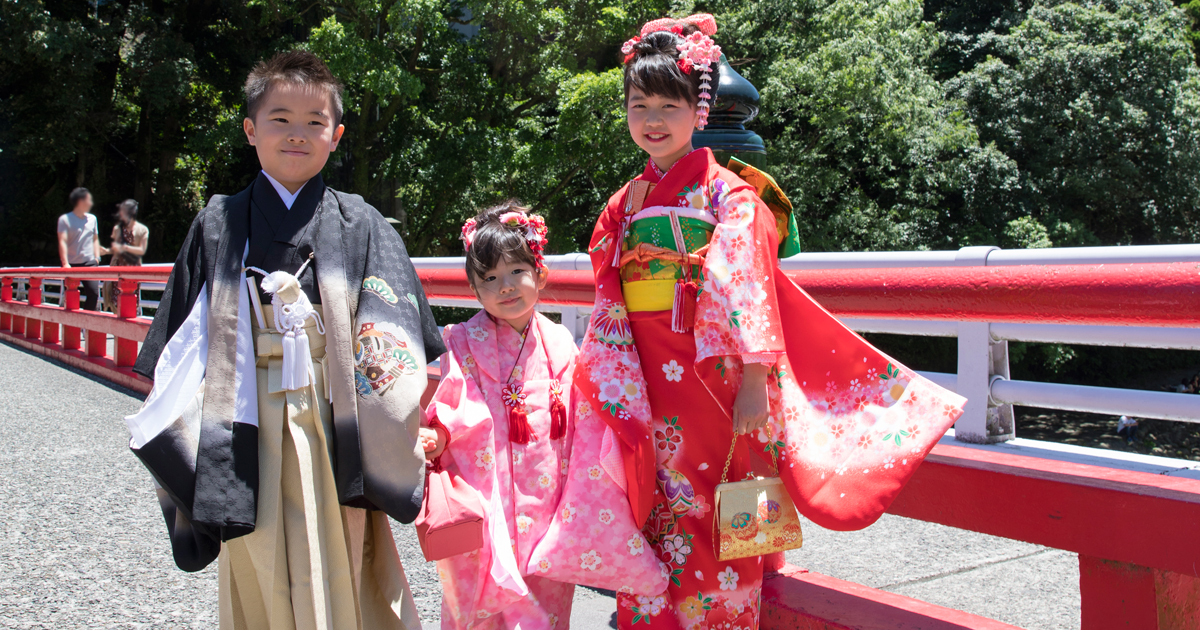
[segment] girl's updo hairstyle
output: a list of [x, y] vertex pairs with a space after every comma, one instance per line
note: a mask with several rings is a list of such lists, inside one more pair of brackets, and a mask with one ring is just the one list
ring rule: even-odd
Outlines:
[[520, 212], [528, 214], [530, 210], [515, 199], [510, 199], [497, 205], [482, 211], [473, 219], [475, 223], [473, 235], [466, 250], [465, 267], [469, 283], [474, 287], [476, 280], [498, 265], [501, 260], [528, 264], [536, 269], [540, 266], [537, 257], [526, 239], [526, 231], [524, 227], [508, 225], [501, 222], [500, 217], [508, 212]]
[[[699, 100], [702, 71], [694, 67], [691, 72], [684, 73], [679, 66], [680, 53], [679, 47], [689, 35], [700, 30], [696, 25], [680, 21], [675, 24], [679, 33], [665, 30], [648, 33], [632, 46], [632, 58], [624, 66], [624, 103], [628, 104], [631, 87], [636, 88], [648, 96], [657, 96], [684, 100], [695, 108]], [[715, 63], [709, 72], [712, 78], [709, 83], [715, 87], [719, 81], [719, 71]]]

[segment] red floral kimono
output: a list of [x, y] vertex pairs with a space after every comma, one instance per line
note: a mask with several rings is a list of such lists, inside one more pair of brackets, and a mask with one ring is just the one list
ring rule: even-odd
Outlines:
[[[574, 382], [584, 399], [606, 420], [623, 456], [602, 461], [612, 477], [624, 481], [636, 522], [670, 572], [669, 590], [659, 596], [620, 595], [618, 609], [620, 627], [707, 629], [758, 627], [762, 558], [717, 562], [712, 499], [734, 439], [731, 412], [746, 362], [768, 363], [769, 427], [735, 443], [728, 481], [742, 480], [752, 471], [751, 451], [765, 457], [776, 453], [783, 482], [802, 515], [827, 528], [845, 530], [864, 528], [880, 516], [934, 444], [959, 416], [964, 399], [939, 387], [880, 353], [826, 312], [783, 274], [776, 261], [778, 238], [775, 218], [750, 185], [714, 161], [711, 151], [702, 148], [682, 158], [660, 179], [649, 164], [639, 179], [654, 184], [637, 213], [628, 201], [629, 185], [613, 196], [599, 219], [590, 246], [597, 290], [596, 305], [576, 366]], [[663, 260], [619, 264], [621, 253], [641, 243], [690, 252], [709, 246], [703, 265], [689, 268]], [[676, 290], [689, 278], [698, 284], [693, 328], [680, 334]]]

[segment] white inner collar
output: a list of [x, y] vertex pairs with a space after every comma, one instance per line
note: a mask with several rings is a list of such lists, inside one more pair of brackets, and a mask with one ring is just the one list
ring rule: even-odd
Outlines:
[[268, 179], [280, 197], [287, 209], [290, 210], [298, 196], [307, 182], [293, 193], [289, 192], [284, 186], [271, 176], [264, 170], [263, 175]]

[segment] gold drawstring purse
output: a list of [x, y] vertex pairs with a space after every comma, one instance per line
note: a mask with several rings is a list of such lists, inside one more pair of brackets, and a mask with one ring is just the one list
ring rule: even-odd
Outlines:
[[778, 464], [775, 452], [771, 451], [775, 477], [759, 477], [736, 482], [726, 482], [738, 438], [735, 434], [720, 482], [714, 491], [715, 527], [717, 531], [714, 537], [718, 561], [725, 561], [768, 554], [800, 548], [803, 541], [798, 513], [782, 481], [778, 476]]

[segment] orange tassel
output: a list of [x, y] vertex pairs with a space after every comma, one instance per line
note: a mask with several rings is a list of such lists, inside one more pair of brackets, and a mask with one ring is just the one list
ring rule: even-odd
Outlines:
[[552, 421], [550, 439], [561, 439], [565, 437], [567, 424], [567, 414], [565, 406], [560, 400], [554, 399], [551, 404], [550, 413]]
[[531, 433], [528, 421], [527, 415], [523, 409], [519, 407], [510, 407], [509, 412], [510, 436], [510, 442], [521, 444], [529, 444], [531, 437]]

